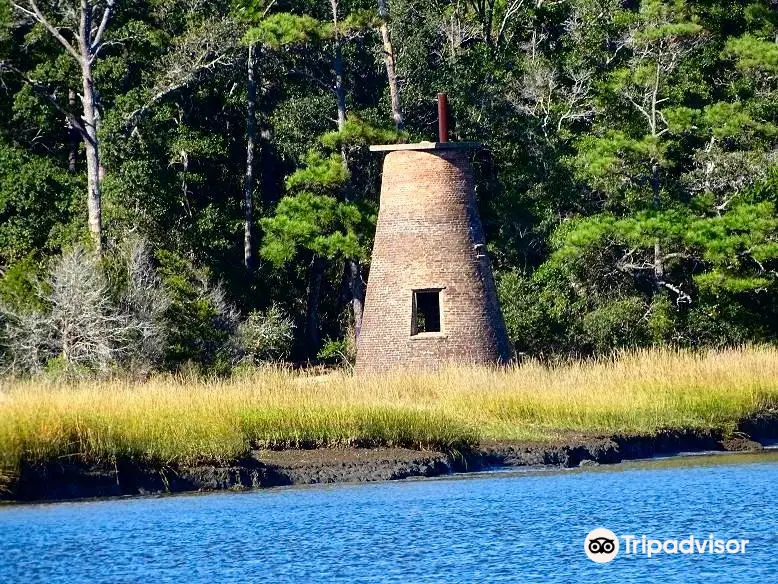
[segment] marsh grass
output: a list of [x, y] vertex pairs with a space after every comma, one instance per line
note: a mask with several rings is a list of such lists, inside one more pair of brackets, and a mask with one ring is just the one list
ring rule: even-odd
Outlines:
[[22, 461], [32, 463], [67, 457], [89, 462], [108, 462], [127, 457], [162, 464], [227, 461], [245, 454], [252, 448], [270, 448], [385, 445], [456, 450], [486, 439], [546, 440], [568, 432], [597, 433], [653, 433], [664, 428], [701, 428], [734, 429], [739, 419], [778, 406], [778, 348], [752, 347], [699, 353], [667, 350], [642, 351], [549, 367], [532, 361], [504, 369], [452, 367], [440, 371], [357, 377], [344, 372], [316, 376], [278, 368], [259, 369], [227, 379], [202, 379], [180, 376], [158, 376], [140, 384], [125, 380], [65, 382], [34, 380], [7, 382], [0, 389], [0, 475], [11, 478]]

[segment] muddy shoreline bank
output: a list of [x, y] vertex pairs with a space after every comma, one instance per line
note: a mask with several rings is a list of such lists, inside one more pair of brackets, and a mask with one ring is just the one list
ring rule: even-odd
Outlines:
[[751, 451], [763, 449], [762, 443], [778, 439], [778, 412], [769, 412], [742, 421], [734, 432], [726, 434], [717, 430], [665, 430], [652, 435], [624, 435], [604, 436], [572, 434], [551, 442], [484, 441], [475, 448], [462, 452], [437, 452], [412, 450], [404, 448], [341, 448], [306, 450], [255, 451], [226, 465], [154, 466], [131, 460], [118, 460], [114, 463], [98, 465], [69, 460], [58, 460], [43, 464], [23, 464], [9, 490], [0, 493], [0, 500], [21, 502], [70, 500], [90, 498], [227, 490], [245, 490], [302, 484], [367, 482], [438, 476], [455, 473], [475, 472], [503, 467], [549, 467], [568, 468], [580, 466], [618, 463], [624, 461], [690, 452], [719, 451]]

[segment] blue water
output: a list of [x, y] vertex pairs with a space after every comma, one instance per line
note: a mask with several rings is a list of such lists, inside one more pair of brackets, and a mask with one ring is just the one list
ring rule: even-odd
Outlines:
[[[278, 489], [239, 494], [219, 494], [0, 507], [0, 582], [90, 583], [95, 582], [593, 582], [778, 582], [778, 456], [704, 457], [552, 473], [497, 473], [456, 479], [412, 481], [361, 485]], [[645, 534], [653, 538], [715, 537], [750, 539], [744, 555], [660, 555], [652, 557], [619, 554], [610, 564], [595, 564], [584, 555], [583, 540], [589, 529], [604, 526], [619, 534]]]

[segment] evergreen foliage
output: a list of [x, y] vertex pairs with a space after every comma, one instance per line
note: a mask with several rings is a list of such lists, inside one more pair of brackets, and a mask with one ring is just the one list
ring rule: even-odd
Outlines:
[[[0, 363], [19, 372], [77, 366], [90, 371], [195, 368], [223, 372], [242, 360], [313, 359], [320, 352], [311, 339], [327, 339], [322, 360], [353, 351], [348, 265], [367, 278], [378, 203], [380, 156], [367, 151], [370, 144], [435, 139], [435, 93], [449, 93], [452, 139], [478, 141], [486, 147], [474, 157], [479, 203], [510, 336], [519, 353], [550, 358], [650, 345], [704, 346], [778, 341], [778, 14], [771, 0], [572, 0], [565, 2], [390, 0], [385, 19], [374, 1], [342, 0], [338, 2], [239, 0], [233, 2], [143, 0], [115, 3], [93, 67], [102, 206], [103, 257], [91, 263], [87, 205], [87, 148], [74, 123], [82, 118], [82, 71], [44, 24], [7, 1], [0, 6]], [[127, 341], [111, 337], [97, 359], [64, 356], [60, 338], [50, 330], [60, 281], [51, 274], [76, 249], [83, 249], [85, 297], [100, 290], [93, 307], [104, 321], [122, 315]], [[391, 32], [404, 131], [396, 132], [384, 60], [383, 22]], [[247, 183], [248, 65], [256, 72], [254, 183]], [[258, 262], [249, 270], [244, 266], [245, 200], [251, 201]], [[80, 6], [71, 0], [45, 7], [55, 27], [62, 25]], [[266, 327], [279, 337], [266, 344]]]

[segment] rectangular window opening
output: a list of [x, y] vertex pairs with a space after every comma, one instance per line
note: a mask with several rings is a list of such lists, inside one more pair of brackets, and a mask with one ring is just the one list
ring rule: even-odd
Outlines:
[[441, 318], [440, 289], [431, 289], [426, 290], [413, 290], [413, 305], [412, 326], [411, 335], [415, 335], [423, 333], [441, 332]]

